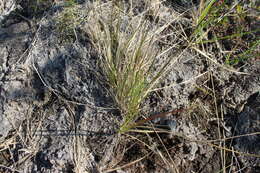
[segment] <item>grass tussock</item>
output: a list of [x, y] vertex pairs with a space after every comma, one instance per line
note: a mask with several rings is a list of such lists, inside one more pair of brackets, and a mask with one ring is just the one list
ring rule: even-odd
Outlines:
[[104, 20], [104, 12], [96, 11], [94, 12], [95, 20], [96, 22], [88, 29], [91, 29], [91, 35], [100, 52], [103, 56], [101, 60], [101, 66], [111, 90], [112, 95], [115, 101], [118, 105], [123, 115], [123, 122], [120, 128], [119, 132], [125, 132], [134, 126], [133, 123], [139, 115], [140, 105], [154, 86], [156, 85], [159, 80], [164, 74], [167, 68], [170, 64], [171, 58], [169, 58], [161, 64], [160, 68], [155, 70], [155, 65], [158, 58], [164, 53], [159, 51], [155, 48], [154, 43], [156, 40], [155, 35], [151, 32], [149, 22], [145, 20], [144, 16], [138, 16], [138, 19], [134, 16], [128, 15], [124, 12], [119, 7], [112, 4], [112, 7], [106, 12], [109, 17]]

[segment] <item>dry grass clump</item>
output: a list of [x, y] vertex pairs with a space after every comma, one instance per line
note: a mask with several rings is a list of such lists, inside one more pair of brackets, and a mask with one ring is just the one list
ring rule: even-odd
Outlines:
[[96, 5], [98, 6], [89, 17], [89, 21], [94, 21], [88, 25], [88, 29], [96, 46], [102, 55], [101, 62], [101, 66], [111, 90], [114, 100], [118, 105], [123, 115], [123, 122], [120, 128], [120, 132], [128, 131], [133, 125], [133, 123], [139, 115], [140, 105], [151, 90], [158, 82], [170, 65], [172, 58], [169, 57], [164, 60], [160, 67], [155, 70], [155, 65], [160, 57], [167, 53], [171, 48], [161, 51], [161, 52], [156, 49], [154, 44], [156, 40], [156, 32], [160, 31], [160, 29], [153, 30], [151, 23], [145, 19], [144, 13], [136, 16], [132, 15], [111, 1], [106, 8]]

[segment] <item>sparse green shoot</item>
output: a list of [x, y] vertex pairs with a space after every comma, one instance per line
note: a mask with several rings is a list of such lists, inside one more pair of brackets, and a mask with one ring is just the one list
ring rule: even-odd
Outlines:
[[224, 54], [225, 60], [227, 65], [235, 65], [240, 63], [238, 62], [243, 62], [253, 56], [254, 58], [257, 47], [259, 43], [257, 39], [251, 40], [241, 39], [252, 36], [256, 38], [257, 32], [259, 32], [259, 29], [253, 30], [248, 30], [248, 25], [245, 21], [248, 16], [248, 12], [243, 8], [242, 2], [233, 3], [233, 4], [226, 1], [222, 1], [218, 2], [215, 0], [209, 0], [207, 1], [201, 1], [199, 9], [193, 13], [193, 19], [195, 22], [194, 26], [194, 30], [189, 40], [191, 45], [196, 47], [207, 44], [216, 43], [215, 45], [221, 44], [224, 49], [226, 45], [229, 50], [224, 50], [229, 52], [228, 54]]
[[56, 20], [57, 21], [57, 25], [56, 29], [60, 36], [61, 42], [66, 42], [64, 43], [73, 42], [76, 38], [76, 33], [75, 29], [79, 27], [84, 20], [84, 14], [81, 12], [80, 11], [77, 6], [77, 2], [74, 0], [69, 0], [64, 3], [64, 7], [63, 11], [59, 14]]

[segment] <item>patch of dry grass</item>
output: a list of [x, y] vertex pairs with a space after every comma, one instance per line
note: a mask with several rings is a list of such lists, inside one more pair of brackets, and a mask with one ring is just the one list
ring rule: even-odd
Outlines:
[[156, 48], [154, 43], [158, 38], [158, 36], [165, 26], [154, 29], [152, 24], [145, 17], [145, 12], [138, 15], [133, 15], [128, 11], [124, 11], [124, 8], [115, 3], [111, 2], [105, 10], [101, 8], [96, 8], [91, 16], [89, 20], [95, 20], [88, 28], [96, 46], [102, 55], [101, 62], [101, 67], [110, 87], [113, 98], [118, 105], [123, 115], [123, 122], [120, 126], [120, 132], [125, 132], [132, 128], [132, 125], [139, 115], [140, 105], [149, 93], [163, 76], [170, 66], [172, 61], [172, 57], [165, 58], [160, 66], [156, 68], [155, 64], [174, 47], [169, 46], [166, 50], [160, 50]]

